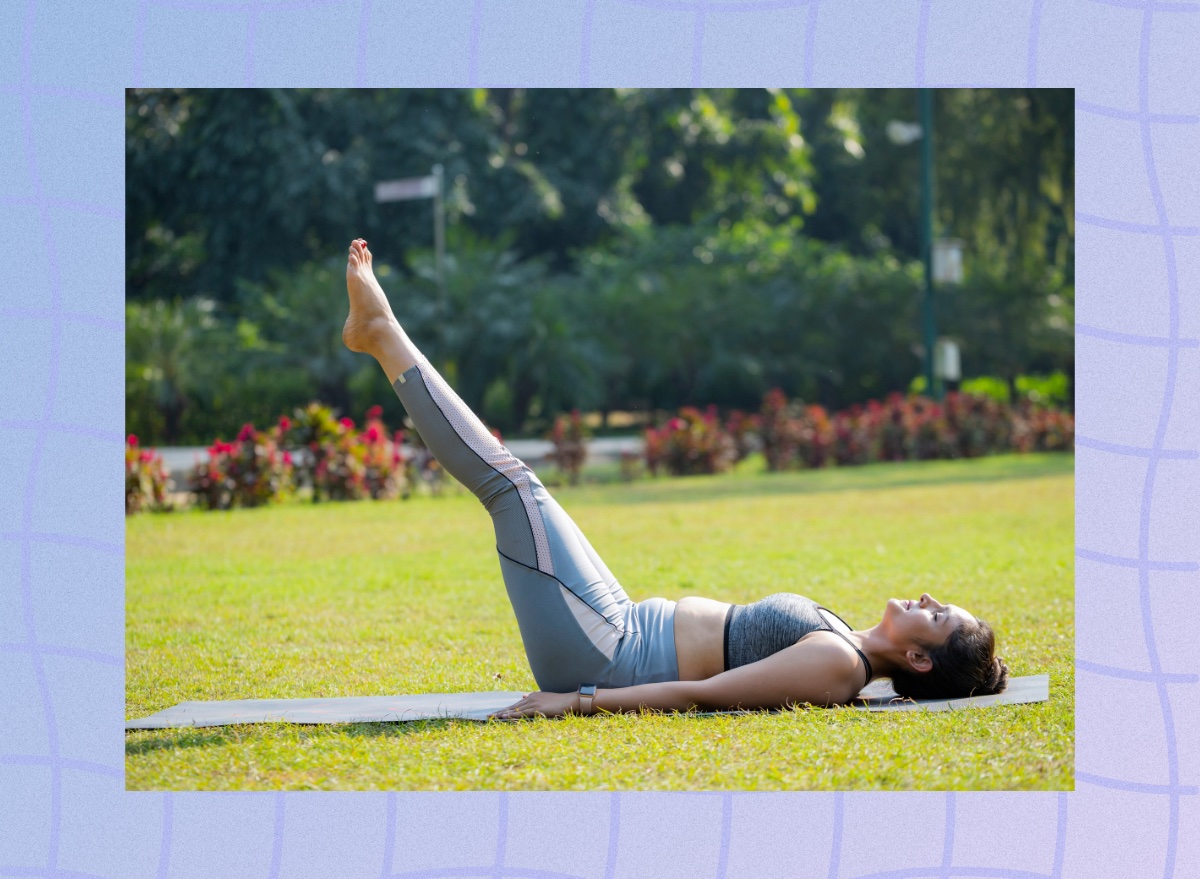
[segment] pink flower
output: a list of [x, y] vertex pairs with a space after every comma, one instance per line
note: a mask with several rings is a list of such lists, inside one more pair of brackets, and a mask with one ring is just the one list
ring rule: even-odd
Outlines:
[[151, 450], [143, 450], [139, 456], [139, 461], [146, 463], [153, 461], [153, 454]]
[[284, 450], [283, 454], [282, 459], [285, 466], [292, 466], [292, 457], [289, 451]]
[[684, 429], [686, 425], [683, 419], [679, 417], [673, 417], [668, 423], [667, 428], [672, 431], [679, 431]]
[[285, 415], [280, 416], [279, 422], [279, 426], [281, 431], [285, 432], [290, 429], [291, 422], [289, 418]]
[[134, 447], [138, 446], [139, 441], [137, 436], [133, 434], [129, 434], [127, 438], [127, 444]]
[[351, 430], [355, 429], [355, 424], [353, 420], [348, 417], [343, 417], [339, 422], [344, 429]]
[[381, 433], [377, 426], [372, 425], [365, 433], [365, 438], [368, 443], [375, 443], [379, 441], [381, 437]]
[[254, 439], [256, 431], [252, 423], [245, 423], [241, 429], [237, 437], [237, 441], [246, 441]]
[[383, 410], [382, 405], [374, 405], [367, 410], [366, 415], [367, 419], [370, 420], [377, 419], [381, 417]]

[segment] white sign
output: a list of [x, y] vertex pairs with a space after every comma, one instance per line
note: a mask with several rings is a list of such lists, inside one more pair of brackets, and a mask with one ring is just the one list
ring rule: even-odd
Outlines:
[[937, 340], [935, 351], [935, 371], [940, 378], [951, 381], [959, 381], [961, 376], [959, 349], [955, 342], [947, 338]]
[[438, 185], [438, 178], [434, 175], [380, 182], [375, 185], [375, 202], [384, 202], [410, 200], [434, 197], [437, 193]]
[[923, 131], [922, 126], [918, 123], [911, 123], [898, 120], [892, 120], [887, 123], [885, 130], [889, 140], [898, 145], [906, 145], [912, 143], [921, 138]]
[[941, 284], [957, 284], [962, 282], [963, 276], [963, 247], [962, 242], [956, 239], [942, 239], [935, 242], [932, 257], [934, 282]]

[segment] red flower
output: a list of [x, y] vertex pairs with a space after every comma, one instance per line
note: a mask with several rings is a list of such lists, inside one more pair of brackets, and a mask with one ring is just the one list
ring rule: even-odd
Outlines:
[[289, 418], [285, 415], [280, 416], [279, 422], [279, 426], [281, 431], [286, 432], [290, 427], [291, 422]]
[[139, 441], [137, 436], [133, 434], [129, 434], [127, 438], [127, 444], [134, 447], [138, 446]]
[[377, 419], [381, 417], [383, 410], [382, 405], [374, 405], [367, 410], [366, 415], [367, 419], [370, 420]]
[[282, 458], [284, 466], [292, 466], [292, 457], [289, 451], [284, 450]]
[[373, 444], [379, 441], [381, 437], [381, 433], [377, 426], [372, 425], [366, 432], [365, 435], [366, 442]]
[[245, 423], [241, 429], [236, 439], [241, 442], [252, 440], [255, 438], [256, 431], [252, 423]]
[[353, 420], [348, 417], [342, 417], [339, 422], [341, 426], [348, 430], [352, 430], [355, 428], [355, 424]]
[[682, 430], [686, 427], [684, 420], [679, 417], [674, 417], [669, 421], [667, 426], [669, 430], [676, 431]]

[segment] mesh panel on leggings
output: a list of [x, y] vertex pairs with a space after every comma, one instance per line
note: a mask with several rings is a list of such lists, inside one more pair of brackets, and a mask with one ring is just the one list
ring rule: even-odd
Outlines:
[[484, 462], [507, 478], [516, 488], [525, 509], [533, 535], [538, 569], [553, 576], [554, 570], [549, 543], [541, 514], [531, 488], [528, 469], [487, 431], [481, 422], [432, 366], [425, 359], [417, 364], [431, 396], [457, 434]]

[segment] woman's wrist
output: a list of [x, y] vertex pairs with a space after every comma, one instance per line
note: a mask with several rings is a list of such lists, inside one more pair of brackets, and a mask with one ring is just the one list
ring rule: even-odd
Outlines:
[[574, 708], [574, 713], [582, 715], [589, 715], [595, 713], [596, 709], [595, 705], [595, 701], [598, 691], [594, 685], [590, 684], [583, 684], [575, 691]]

